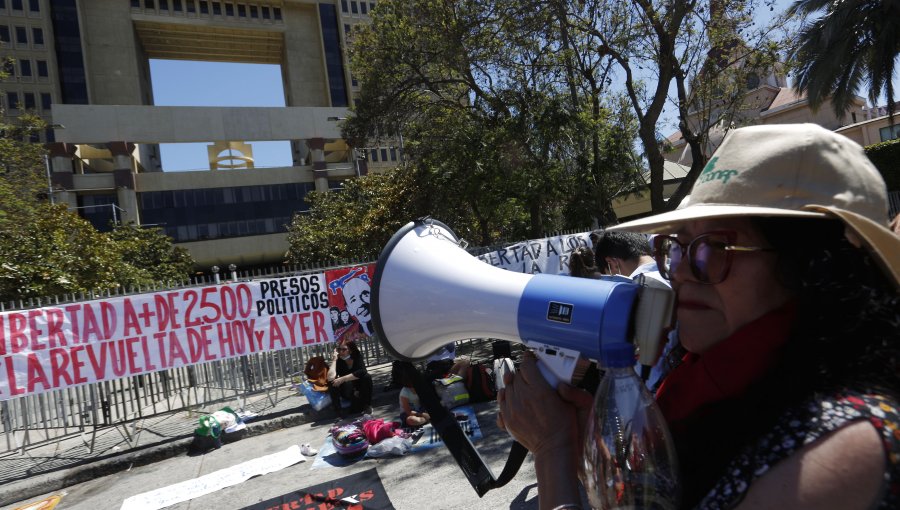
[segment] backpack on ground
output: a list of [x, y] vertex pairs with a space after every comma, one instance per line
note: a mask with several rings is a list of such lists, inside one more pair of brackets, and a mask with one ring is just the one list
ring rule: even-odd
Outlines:
[[447, 409], [451, 409], [468, 403], [470, 399], [468, 390], [462, 377], [458, 375], [452, 375], [448, 377], [436, 379], [433, 384], [443, 407]]
[[465, 385], [468, 390], [470, 402], [475, 403], [484, 402], [492, 400], [496, 400], [496, 395], [493, 370], [485, 364], [478, 363], [470, 365], [467, 370], [465, 377]]

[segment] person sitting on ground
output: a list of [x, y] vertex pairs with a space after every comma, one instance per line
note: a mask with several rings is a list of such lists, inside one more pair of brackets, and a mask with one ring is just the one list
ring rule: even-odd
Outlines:
[[[611, 228], [657, 233], [654, 249], [660, 271], [674, 284], [680, 341], [687, 352], [656, 393], [656, 399], [672, 433], [679, 460], [682, 489], [681, 508], [900, 509], [900, 269], [900, 239], [887, 228], [888, 203], [885, 183], [860, 146], [843, 136], [813, 124], [752, 126], [731, 131], [695, 182], [689, 204], [670, 212], [637, 220]], [[564, 384], [556, 391], [541, 378], [532, 355], [527, 357], [500, 393], [498, 422], [533, 453], [542, 509], [579, 509], [578, 473], [595, 469], [582, 458], [583, 448], [593, 447], [593, 439], [577, 437], [584, 428], [591, 397]]]
[[419, 397], [414, 387], [415, 383], [415, 367], [410, 363], [400, 363], [398, 370], [398, 374], [400, 381], [403, 386], [399, 395], [399, 401], [401, 409], [401, 414], [400, 421], [404, 426], [416, 428], [427, 424], [430, 420], [430, 415], [423, 410]]
[[372, 410], [371, 406], [373, 385], [372, 378], [365, 366], [362, 355], [354, 341], [348, 341], [343, 343], [339, 343], [333, 354], [333, 358], [329, 368], [328, 379], [330, 384], [329, 390], [332, 400], [332, 406], [340, 418], [347, 417], [341, 405], [341, 397], [350, 401], [350, 413], [360, 413], [371, 414]]

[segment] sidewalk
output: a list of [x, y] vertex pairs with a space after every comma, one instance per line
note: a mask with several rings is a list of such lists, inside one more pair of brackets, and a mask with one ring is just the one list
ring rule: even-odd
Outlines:
[[[172, 413], [145, 419], [120, 427], [107, 428], [97, 433], [93, 450], [89, 448], [90, 438], [77, 436], [31, 449], [24, 454], [10, 454], [0, 458], [0, 506], [21, 501], [99, 477], [180, 455], [186, 455], [200, 415], [213, 412], [230, 403], [226, 401], [201, 411]], [[319, 412], [311, 408], [305, 398], [289, 386], [284, 386], [273, 397], [263, 394], [248, 397], [243, 410], [258, 414], [247, 422], [246, 437], [258, 435], [284, 428], [310, 423], [314, 426], [329, 427], [338, 419], [329, 408]], [[390, 380], [390, 363], [369, 367], [374, 386], [372, 406], [376, 408], [397, 406], [399, 390], [382, 391]], [[131, 434], [131, 445], [127, 435]]]

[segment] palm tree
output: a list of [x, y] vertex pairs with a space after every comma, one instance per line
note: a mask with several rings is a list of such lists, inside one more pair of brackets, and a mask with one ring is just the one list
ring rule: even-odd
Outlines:
[[798, 90], [806, 91], [811, 107], [816, 108], [831, 96], [834, 112], [840, 116], [848, 111], [858, 88], [865, 83], [868, 87], [869, 98], [873, 105], [883, 91], [888, 102], [888, 111], [892, 121], [894, 112], [894, 90], [892, 81], [897, 57], [900, 52], [900, 2], [893, 0], [797, 0], [790, 8], [789, 13], [809, 16], [823, 11], [820, 16], [805, 24], [794, 42], [790, 55], [796, 65]]

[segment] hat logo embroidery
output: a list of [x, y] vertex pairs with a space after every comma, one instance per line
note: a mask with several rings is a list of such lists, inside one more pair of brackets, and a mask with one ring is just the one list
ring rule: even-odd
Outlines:
[[716, 170], [715, 168], [718, 157], [712, 157], [698, 178], [698, 182], [705, 183], [714, 180], [721, 180], [723, 184], [727, 183], [730, 178], [738, 173], [737, 170], [732, 169]]

